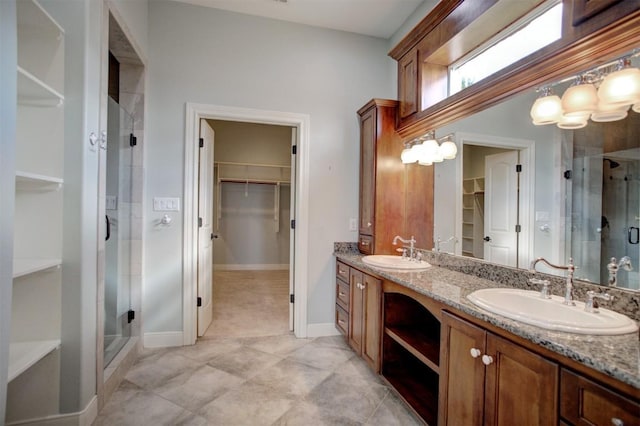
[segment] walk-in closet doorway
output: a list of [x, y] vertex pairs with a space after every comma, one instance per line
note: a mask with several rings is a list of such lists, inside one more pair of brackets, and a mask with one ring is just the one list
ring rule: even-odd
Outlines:
[[[308, 138], [309, 116], [302, 114], [196, 104], [187, 104], [185, 141], [184, 252], [183, 258], [184, 306], [184, 345], [194, 344], [197, 337], [246, 336], [264, 336], [294, 332], [297, 337], [307, 337], [306, 279], [307, 265], [308, 158], [306, 151]], [[206, 243], [202, 229], [209, 227], [213, 254], [208, 261], [199, 258], [201, 243]], [[206, 318], [202, 309], [207, 303], [206, 297], [213, 299], [211, 325], [198, 324], [200, 318]], [[213, 284], [202, 288], [198, 287], [199, 275], [207, 279], [207, 271], [200, 270], [203, 265], [211, 265]], [[212, 139], [213, 155], [208, 163], [202, 163], [200, 145], [208, 146], [207, 139]], [[203, 213], [201, 195], [212, 193], [210, 213]], [[212, 186], [201, 193], [201, 186]]]

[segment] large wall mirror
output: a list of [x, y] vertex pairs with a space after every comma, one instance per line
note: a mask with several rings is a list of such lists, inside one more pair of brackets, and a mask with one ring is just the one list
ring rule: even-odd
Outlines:
[[[555, 264], [566, 265], [572, 257], [576, 266], [576, 278], [606, 285], [611, 277], [607, 268], [613, 257], [619, 265], [616, 286], [632, 290], [640, 290], [640, 113], [628, 108], [626, 118], [608, 122], [589, 121], [586, 127], [573, 130], [561, 129], [554, 125], [533, 125], [529, 111], [539, 95], [531, 89], [490, 108], [437, 129], [437, 136], [454, 133], [459, 156], [455, 160], [438, 163], [435, 168], [435, 192], [434, 237], [441, 239], [440, 250], [519, 268], [528, 268], [532, 260], [541, 256]], [[556, 94], [562, 95], [573, 81], [561, 83], [550, 82]], [[632, 66], [640, 67], [640, 58], [632, 58]], [[558, 274], [558, 270], [539, 268], [543, 272]]]

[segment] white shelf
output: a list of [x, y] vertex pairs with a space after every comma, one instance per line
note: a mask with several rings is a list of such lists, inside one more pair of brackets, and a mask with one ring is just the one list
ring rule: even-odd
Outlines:
[[51, 268], [58, 267], [62, 264], [61, 259], [19, 259], [15, 258], [13, 262], [13, 278], [17, 278], [34, 273], [46, 270]]
[[60, 93], [27, 71], [18, 66], [18, 85], [17, 89], [18, 97], [18, 103], [22, 105], [46, 107], [57, 107], [62, 105], [64, 101], [64, 96]]
[[63, 183], [63, 179], [61, 178], [51, 176], [43, 175], [28, 172], [16, 171], [16, 186], [21, 186], [36, 187], [54, 185], [59, 188]]
[[9, 357], [8, 380], [10, 382], [28, 369], [51, 352], [60, 347], [61, 341], [58, 339], [54, 340], [34, 341], [14, 343], [10, 343]]

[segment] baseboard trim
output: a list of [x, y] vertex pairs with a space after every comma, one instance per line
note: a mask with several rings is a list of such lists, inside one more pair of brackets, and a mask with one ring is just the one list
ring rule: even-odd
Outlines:
[[9, 423], [7, 423], [7, 426], [20, 425], [32, 425], [36, 426], [40, 425], [53, 426], [91, 426], [97, 417], [98, 413], [98, 401], [97, 396], [94, 396], [84, 409], [80, 412], [63, 414], [48, 416], [38, 419], [33, 419]]
[[260, 270], [288, 270], [290, 265], [288, 264], [214, 264], [214, 271], [229, 271]]
[[318, 324], [308, 324], [307, 329], [307, 337], [309, 338], [331, 336], [340, 335], [339, 331], [336, 327], [334, 323], [322, 323]]
[[177, 331], [175, 332], [154, 332], [144, 333], [144, 347], [147, 348], [170, 347], [183, 346], [183, 331]]

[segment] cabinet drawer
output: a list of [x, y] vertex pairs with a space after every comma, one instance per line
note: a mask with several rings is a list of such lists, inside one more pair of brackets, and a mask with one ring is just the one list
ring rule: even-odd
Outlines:
[[373, 254], [373, 238], [372, 236], [364, 235], [360, 234], [358, 242], [358, 247], [360, 252], [364, 254]]
[[584, 377], [563, 369], [561, 375], [561, 405], [560, 410], [562, 418], [575, 425], [640, 425], [640, 404], [624, 397]]
[[343, 309], [338, 305], [336, 305], [336, 309], [335, 320], [337, 329], [345, 336], [348, 337], [348, 330], [349, 314]]
[[350, 267], [338, 261], [337, 263], [336, 261], [336, 276], [348, 283], [350, 279]]
[[346, 311], [349, 312], [350, 289], [349, 284], [345, 283], [338, 279], [336, 286], [336, 303], [340, 306]]

